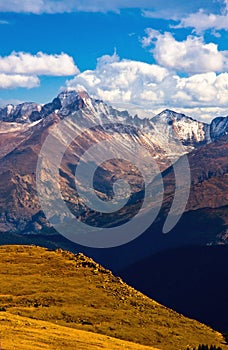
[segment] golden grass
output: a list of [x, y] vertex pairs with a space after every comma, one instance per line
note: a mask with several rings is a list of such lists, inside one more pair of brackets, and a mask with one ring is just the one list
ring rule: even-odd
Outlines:
[[33, 320], [21, 316], [13, 315], [7, 312], [0, 312], [1, 330], [0, 330], [2, 350], [18, 350], [19, 348], [25, 350], [39, 350], [43, 349], [48, 350], [97, 350], [103, 349], [110, 350], [157, 350], [154, 348], [132, 343], [107, 336], [74, 329], [70, 329], [67, 327], [57, 325], [44, 321]]
[[[88, 331], [162, 349], [169, 350], [185, 349], [188, 345], [192, 347], [200, 343], [221, 345], [223, 338], [220, 334], [194, 320], [189, 319], [155, 302], [127, 285], [119, 278], [112, 275], [112, 273], [85, 256], [81, 255], [76, 256], [71, 253], [60, 250], [56, 251], [50, 251], [44, 248], [29, 246], [1, 246], [0, 251], [0, 308], [5, 308], [7, 311], [6, 315], [11, 315], [30, 318], [30, 322], [46, 320], [51, 328], [51, 323], [62, 328], [64, 336], [63, 341], [70, 343], [71, 335], [78, 330]], [[33, 331], [29, 332], [30, 325], [24, 333], [23, 328], [21, 334], [34, 334], [33, 344], [37, 344], [45, 339]], [[51, 340], [47, 338], [46, 345], [51, 347]], [[76, 350], [81, 348], [76, 348], [72, 345], [71, 349]], [[12, 333], [12, 341], [16, 339]], [[222, 349], [228, 349], [223, 344]]]

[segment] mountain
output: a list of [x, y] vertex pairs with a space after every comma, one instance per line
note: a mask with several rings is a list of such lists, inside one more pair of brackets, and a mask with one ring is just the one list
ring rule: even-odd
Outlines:
[[[181, 249], [185, 246], [209, 246], [227, 244], [228, 222], [227, 172], [228, 168], [228, 137], [227, 133], [228, 117], [215, 118], [210, 125], [167, 109], [151, 119], [141, 119], [136, 116], [132, 117], [127, 111], [119, 111], [98, 100], [92, 98], [84, 91], [71, 91], [62, 91], [52, 102], [43, 106], [28, 103], [4, 108], [0, 111], [0, 244], [38, 244], [52, 249], [63, 248], [76, 253], [80, 251], [96, 260], [113, 271], [122, 271], [135, 264], [135, 271], [139, 271], [136, 267], [147, 258], [151, 259], [153, 254], [158, 254], [171, 249]], [[150, 166], [138, 170], [128, 161], [122, 159], [135, 159], [146, 163], [148, 154], [155, 160], [161, 173], [164, 186], [163, 202], [158, 216], [148, 229], [136, 239], [118, 247], [102, 249], [85, 247], [70, 241], [58, 233], [51, 227], [42, 210], [37, 193], [36, 168], [42, 145], [50, 134], [54, 135], [55, 145], [48, 149], [48, 157], [43, 159], [42, 183], [50, 202], [49, 209], [53, 218], [58, 207], [56, 203], [56, 191], [59, 185], [63, 199], [70, 211], [83, 222], [93, 226], [114, 227], [129, 221], [140, 210], [144, 195], [144, 185], [141, 170], [150, 178]], [[75, 173], [77, 165], [85, 151], [98, 144], [102, 146], [97, 154], [103, 156], [111, 150], [115, 153], [110, 161], [105, 161], [97, 168], [94, 178], [95, 194], [105, 201], [112, 200], [114, 196], [113, 185], [116, 180], [125, 179], [129, 181], [132, 194], [126, 205], [122, 209], [112, 213], [104, 213], [89, 209], [88, 203], [81, 199], [75, 187]], [[181, 188], [176, 187], [176, 180], [172, 163], [177, 164], [187, 157], [191, 173], [191, 182], [190, 195], [184, 212], [178, 224], [167, 234], [163, 234], [163, 226], [170, 212], [174, 197], [181, 198]], [[220, 319], [219, 313], [206, 314], [196, 306], [202, 304], [205, 300], [216, 309], [216, 301], [205, 297], [199, 292], [195, 310], [193, 304], [197, 298], [192, 297], [192, 315], [187, 308], [179, 309], [175, 299], [162, 299], [166, 305], [175, 306], [180, 311], [223, 330], [224, 319]], [[64, 156], [55, 177], [50, 170], [55, 166], [56, 150], [65, 149]], [[148, 187], [152, 200], [156, 199], [156, 178]], [[219, 266], [220, 272], [225, 276], [226, 261], [224, 256], [224, 263]], [[58, 126], [69, 121], [64, 133]], [[138, 276], [132, 274], [132, 279], [136, 284]], [[179, 291], [172, 285], [173, 296]], [[163, 294], [159, 292], [154, 296], [159, 299]], [[82, 191], [90, 192], [85, 184]], [[191, 256], [186, 254], [189, 260], [186, 265], [191, 263]], [[202, 288], [206, 288], [207, 283], [203, 280]], [[160, 285], [163, 286], [164, 281], [161, 275]], [[73, 134], [73, 142], [67, 143]], [[196, 249], [192, 255], [198, 258]], [[86, 171], [83, 180], [88, 180]], [[225, 286], [223, 279], [218, 282]], [[180, 178], [184, 177], [180, 169]], [[204, 270], [200, 268], [199, 276]], [[138, 288], [142, 290], [139, 283]]]
[[[17, 243], [35, 242], [47, 246], [62, 246], [75, 252], [81, 249], [113, 269], [118, 269], [160, 250], [188, 244], [210, 244], [225, 243], [227, 235], [227, 118], [217, 118], [209, 125], [169, 110], [164, 111], [150, 120], [131, 117], [127, 111], [119, 112], [101, 101], [92, 98], [84, 91], [62, 91], [52, 102], [35, 108], [33, 103], [9, 108], [7, 119], [4, 107], [0, 112], [0, 190], [0, 242]], [[74, 215], [80, 216], [82, 221], [95, 225], [118, 225], [132, 218], [139, 210], [143, 196], [143, 183], [141, 173], [127, 162], [119, 158], [119, 148], [126, 159], [130, 155], [143, 161], [147, 150], [162, 172], [165, 192], [161, 211], [155, 223], [135, 241], [116, 249], [97, 250], [82, 248], [66, 240], [55, 232], [47, 221], [41, 208], [36, 189], [36, 167], [41, 148], [47, 136], [57, 129], [55, 138], [59, 148], [67, 148], [54, 182], [50, 170], [55, 165], [52, 160], [56, 155], [56, 147], [50, 148], [48, 159], [44, 161], [42, 180], [46, 190], [49, 185], [50, 210], [54, 218], [56, 207], [56, 183], [60, 184], [62, 194], [66, 204]], [[75, 188], [75, 171], [82, 154], [93, 145], [107, 141], [117, 156], [110, 162], [104, 162], [95, 173], [95, 193], [105, 201], [113, 198], [113, 181], [124, 178], [128, 179], [133, 194], [124, 209], [112, 214], [105, 214], [88, 209], [86, 202], [82, 201]], [[185, 212], [177, 226], [167, 235], [161, 234], [164, 221], [169, 212], [176, 188], [173, 170], [171, 163], [180, 158], [183, 153], [187, 153], [191, 171], [191, 191]], [[70, 117], [66, 135], [58, 131], [58, 125]], [[70, 145], [66, 146], [67, 136], [79, 135]], [[107, 152], [106, 143], [101, 152], [104, 156]], [[134, 147], [140, 147], [139, 153], [135, 156]], [[149, 168], [145, 168], [145, 174], [151, 176]], [[85, 132], [87, 125], [94, 126]], [[155, 192], [152, 183], [151, 194]], [[15, 118], [15, 110], [19, 112]], [[25, 233], [25, 237], [17, 236]], [[83, 190], [88, 192], [86, 185]]]
[[[136, 245], [127, 248], [138, 258], [128, 259], [128, 265], [121, 269], [120, 274], [128, 283], [154, 299], [188, 316], [210, 325], [221, 331], [228, 331], [227, 307], [228, 277], [227, 273], [228, 253], [227, 247], [228, 215], [228, 136], [224, 134], [215, 141], [188, 154], [188, 158], [191, 171], [191, 190], [186, 209], [176, 227], [170, 232], [164, 235], [160, 234], [164, 219], [169, 212], [172, 201], [172, 194], [175, 190], [175, 177], [171, 168], [164, 172], [165, 193], [162, 212], [157, 222], [148, 229], [143, 236], [139, 238]], [[144, 271], [143, 275], [139, 271]]]
[[5, 107], [1, 108], [0, 109], [0, 120], [4, 122], [7, 122], [26, 123], [34, 121], [32, 117], [35, 113], [40, 114], [41, 109], [42, 111], [42, 106], [38, 104], [30, 102], [26, 102], [15, 106], [15, 105], [10, 104]]
[[[183, 146], [183, 150], [187, 152], [202, 144], [206, 143], [210, 141], [210, 126], [205, 123], [197, 121], [191, 118], [173, 111], [166, 110], [151, 119], [146, 118], [142, 119], [138, 118], [136, 114], [133, 118], [126, 110], [121, 112], [109, 106], [100, 100], [92, 98], [84, 91], [67, 90], [60, 93], [52, 102], [42, 106], [34, 103], [24, 103], [17, 106], [9, 105], [4, 108], [0, 109], [0, 121], [5, 122], [15, 122], [19, 124], [26, 124], [46, 118], [53, 113], [62, 119], [78, 111], [83, 111], [82, 119], [88, 119], [100, 125], [117, 122], [118, 123], [124, 122], [135, 127], [143, 133], [140, 136], [144, 137], [144, 142], [148, 142], [148, 146], [155, 144], [165, 150], [168, 156], [174, 156], [175, 154], [173, 147], [173, 140], [178, 139]], [[180, 155], [181, 151], [174, 150]]]
[[[228, 167], [227, 148], [228, 142], [227, 135], [209, 144], [202, 147], [188, 154], [188, 159], [191, 171], [191, 182], [190, 195], [184, 213], [175, 227], [168, 234], [163, 234], [163, 227], [173, 202], [174, 194], [181, 199], [181, 197], [178, 192], [182, 190], [176, 188], [175, 176], [172, 168], [168, 168], [163, 172], [164, 192], [164, 197], [162, 207], [157, 218], [149, 228], [140, 236], [135, 240], [125, 245], [115, 249], [111, 249], [101, 254], [102, 263], [111, 262], [111, 267], [118, 271], [151, 255], [161, 251], [189, 245], [202, 246], [227, 244], [228, 220], [228, 199], [227, 195], [228, 191]], [[151, 193], [154, 193], [153, 188], [156, 188], [156, 181], [152, 186]]]
[[[188, 154], [188, 159], [191, 172], [191, 186], [190, 193], [185, 212], [182, 218], [180, 227], [189, 229], [188, 217], [192, 217], [197, 224], [199, 231], [206, 225], [208, 234], [211, 230], [212, 236], [204, 235], [205, 243], [227, 243], [228, 221], [228, 156], [228, 136], [224, 131], [224, 135], [209, 144], [203, 146], [197, 150], [195, 150]], [[171, 170], [164, 173], [164, 181], [166, 188], [166, 193], [172, 193], [175, 189], [175, 179]], [[169, 207], [170, 197], [168, 194], [164, 200], [164, 206]], [[217, 232], [213, 230], [213, 226], [217, 226]], [[214, 220], [215, 225], [212, 224]], [[192, 232], [196, 230], [196, 226], [195, 228]]]
[[[58, 339], [63, 347], [68, 340], [67, 348], [76, 348], [77, 342], [81, 340], [81, 346], [93, 342], [94, 350], [98, 340], [116, 350], [122, 345], [130, 349], [145, 349], [133, 343], [151, 346], [156, 348], [169, 350], [184, 349], [188, 346], [193, 347], [201, 343], [220, 345], [223, 349], [227, 348], [221, 334], [198, 322], [187, 318], [150, 299], [126, 284], [118, 277], [114, 276], [111, 272], [84, 255], [80, 254], [75, 255], [69, 252], [61, 250], [52, 251], [34, 246], [1, 246], [0, 251], [0, 273], [1, 277], [0, 296], [1, 320], [1, 340], [9, 346], [5, 349], [10, 349], [9, 344], [19, 346], [29, 338], [37, 346], [45, 342], [54, 347]], [[132, 344], [118, 342], [111, 338], [105, 338], [103, 335], [133, 342]], [[13, 334], [11, 342], [6, 334]], [[20, 325], [19, 333], [15, 332]], [[98, 334], [103, 334], [99, 339]], [[89, 334], [82, 331], [89, 331]]]
[[[136, 116], [132, 118], [126, 110], [121, 112], [107, 105], [101, 101], [92, 98], [84, 91], [76, 91], [72, 90], [61, 92], [52, 102], [42, 106], [34, 103], [25, 103], [17, 106], [9, 105], [0, 110], [0, 173], [1, 177], [0, 184], [1, 193], [0, 208], [0, 232], [39, 232], [50, 227], [44, 219], [37, 196], [35, 175], [38, 156], [42, 145], [48, 134], [63, 120], [70, 116], [72, 120], [68, 130], [69, 134], [82, 133], [80, 140], [75, 140], [68, 149], [61, 165], [60, 174], [60, 181], [65, 200], [71, 209], [73, 213], [84, 213], [84, 219], [95, 220], [93, 212], [88, 212], [84, 203], [80, 201], [74, 187], [76, 165], [84, 151], [93, 145], [102, 141], [109, 140], [110, 149], [114, 149], [114, 154], [121, 149], [122, 154], [127, 156], [131, 152], [134, 157], [133, 147], [142, 149], [136, 156], [143, 161], [146, 156], [145, 148], [156, 161], [161, 170], [165, 170], [173, 162], [182, 155], [211, 142], [210, 126], [174, 112], [166, 110], [152, 119], [140, 119]], [[96, 193], [102, 198], [107, 200], [113, 197], [112, 182], [115, 173], [115, 180], [127, 175], [130, 179], [130, 184], [134, 193], [139, 193], [142, 189], [142, 177], [124, 161], [116, 159], [115, 161], [103, 164], [97, 174], [97, 186]], [[221, 121], [213, 124], [213, 139], [222, 133], [227, 124]], [[60, 133], [56, 136], [59, 145], [65, 145], [67, 136]], [[46, 161], [43, 178], [48, 182], [49, 170], [51, 163]], [[56, 157], [54, 148], [50, 153], [50, 158]], [[84, 133], [85, 128], [89, 125], [95, 127]], [[138, 210], [138, 206], [127, 213], [127, 218], [133, 210]], [[105, 220], [111, 221], [114, 219], [107, 216]], [[119, 215], [119, 220], [126, 220]], [[150, 176], [150, 169], [147, 169], [148, 175]], [[106, 154], [105, 147], [102, 152]], [[53, 193], [57, 190], [53, 187]]]

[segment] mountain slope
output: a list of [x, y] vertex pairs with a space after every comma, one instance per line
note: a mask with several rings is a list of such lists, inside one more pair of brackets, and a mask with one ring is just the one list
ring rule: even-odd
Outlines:
[[85, 256], [81, 254], [76, 255], [62, 250], [52, 251], [37, 247], [25, 246], [1, 246], [0, 251], [0, 272], [1, 276], [0, 295], [0, 307], [6, 309], [8, 314], [46, 321], [62, 326], [99, 333], [167, 350], [184, 349], [187, 345], [194, 346], [200, 343], [221, 344], [223, 340], [220, 334], [205, 326], [193, 320], [188, 319], [146, 297], [127, 285], [119, 278], [112, 275], [112, 273]]
[[[86, 92], [64, 91], [50, 103], [24, 117], [23, 112], [17, 123], [9, 121], [0, 122], [0, 193], [0, 242], [32, 243], [36, 241], [39, 245], [64, 247], [75, 252], [81, 250], [113, 269], [118, 269], [160, 250], [187, 244], [213, 244], [227, 242], [228, 205], [227, 200], [227, 118], [216, 118], [210, 125], [198, 122], [181, 114], [166, 110], [151, 120], [132, 117], [126, 112], [120, 112], [98, 100], [90, 98]], [[88, 249], [66, 241], [51, 228], [41, 209], [36, 190], [36, 165], [41, 146], [49, 133], [53, 131], [59, 123], [69, 116], [73, 116], [74, 124], [68, 132], [81, 131], [82, 126], [88, 122], [102, 124], [99, 128], [91, 130], [72, 143], [65, 153], [57, 178], [49, 192], [51, 202], [50, 209], [55, 215], [56, 183], [60, 184], [62, 196], [67, 206], [76, 216], [81, 215], [82, 221], [104, 225], [120, 224], [134, 216], [142, 202], [143, 186], [141, 175], [126, 162], [118, 159], [110, 162], [105, 162], [96, 174], [96, 194], [105, 201], [113, 198], [113, 181], [126, 177], [129, 181], [134, 195], [126, 207], [112, 215], [98, 213], [91, 211], [79, 197], [75, 187], [75, 171], [77, 163], [84, 151], [100, 141], [109, 140], [111, 148], [117, 142], [128, 153], [129, 141], [135, 145], [144, 145], [163, 171], [165, 190], [163, 207], [156, 222], [142, 235], [137, 240], [117, 249], [108, 249], [104, 251]], [[164, 221], [169, 211], [176, 188], [174, 175], [170, 163], [170, 157], [180, 157], [182, 150], [177, 150], [177, 145], [172, 149], [171, 145], [177, 138], [186, 152], [194, 149], [188, 156], [191, 169], [192, 186], [187, 208], [178, 225], [166, 236], [161, 234]], [[50, 178], [51, 161], [46, 161], [43, 174], [44, 188]], [[59, 145], [64, 145], [64, 135], [58, 134]], [[114, 122], [114, 129], [110, 131], [105, 125]], [[50, 149], [50, 158], [54, 158], [56, 149]], [[145, 152], [141, 152], [137, 157], [142, 160]], [[126, 123], [125, 127], [120, 126], [122, 122]], [[23, 234], [23, 238], [14, 235]]]
[[71, 328], [58, 325], [45, 321], [33, 320], [33, 319], [11, 314], [7, 312], [0, 312], [1, 324], [1, 331], [0, 346], [5, 350], [11, 350], [19, 347], [25, 350], [38, 350], [43, 349], [54, 350], [59, 349], [70, 350], [74, 349], [79, 350], [97, 350], [101, 349], [110, 350], [119, 350], [123, 349], [130, 350], [159, 350], [154, 348], [121, 340], [108, 336]]
[[[228, 205], [228, 156], [228, 135], [225, 135], [206, 145], [198, 149], [193, 151], [188, 154], [188, 159], [191, 171], [191, 188], [190, 197], [187, 206], [186, 211], [195, 210], [199, 208], [208, 207], [214, 208]], [[169, 186], [176, 186], [172, 183], [173, 175], [171, 171], [164, 172], [164, 182], [169, 184]]]
[[[188, 154], [188, 159], [191, 171], [191, 185], [190, 194], [184, 214], [179, 224], [173, 231], [174, 234], [177, 230], [185, 229], [189, 230], [189, 216], [197, 223], [199, 232], [204, 226], [205, 234], [205, 243], [226, 243], [228, 228], [228, 156], [228, 135], [225, 135], [207, 145], [200, 148]], [[172, 198], [171, 194], [175, 192], [175, 178], [171, 168], [164, 173], [164, 182], [166, 190], [166, 194], [163, 206], [169, 209]], [[214, 231], [214, 226], [217, 226], [218, 230]], [[212, 234], [210, 238], [210, 229]], [[201, 220], [201, 228], [199, 223]]]
[[[176, 226], [167, 234], [162, 233], [163, 226], [171, 207], [175, 191], [179, 193], [175, 186], [175, 176], [172, 168], [167, 169], [163, 174], [165, 193], [161, 210], [155, 222], [140, 236], [135, 240], [121, 247], [110, 249], [97, 253], [93, 251], [88, 251], [87, 254], [94, 256], [98, 260], [113, 270], [118, 271], [155, 253], [177, 247], [192, 245], [208, 245], [227, 244], [228, 222], [228, 171], [228, 141], [227, 135], [213, 142], [194, 151], [188, 155], [191, 171], [191, 187], [190, 196], [185, 211]], [[155, 192], [152, 187], [151, 193]], [[156, 182], [152, 186], [156, 187]]]

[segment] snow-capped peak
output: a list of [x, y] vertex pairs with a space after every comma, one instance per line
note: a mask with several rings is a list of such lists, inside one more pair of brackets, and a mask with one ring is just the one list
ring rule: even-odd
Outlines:
[[83, 97], [86, 98], [90, 97], [89, 96], [86, 91], [81, 90], [77, 91], [78, 90], [66, 89], [68, 90], [64, 90], [56, 97], [60, 100], [62, 107], [62, 108], [66, 108], [66, 107], [71, 105], [80, 98], [83, 99]]

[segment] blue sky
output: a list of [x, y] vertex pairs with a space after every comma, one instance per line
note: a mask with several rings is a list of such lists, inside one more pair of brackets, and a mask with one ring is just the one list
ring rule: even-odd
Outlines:
[[51, 101], [63, 87], [76, 88], [83, 86], [92, 95], [118, 106], [138, 111], [146, 110], [153, 115], [164, 108], [172, 108], [202, 119], [208, 119], [217, 115], [227, 115], [228, 95], [228, 22], [227, 1], [203, 0], [184, 2], [177, 0], [164, 1], [144, 0], [97, 0], [74, 1], [70, 0], [28, 0], [22, 1], [16, 0], [0, 1], [0, 103], [4, 104], [11, 101], [23, 101], [28, 100], [43, 103]]

